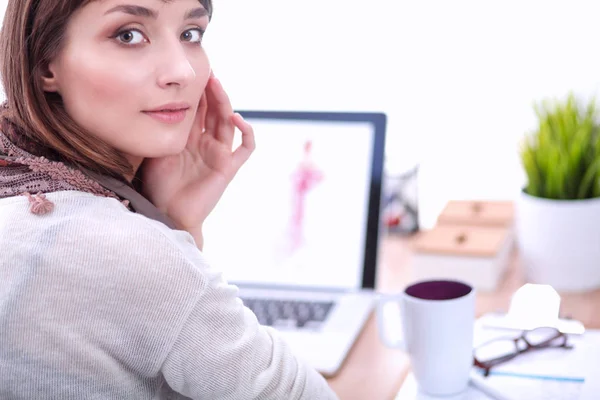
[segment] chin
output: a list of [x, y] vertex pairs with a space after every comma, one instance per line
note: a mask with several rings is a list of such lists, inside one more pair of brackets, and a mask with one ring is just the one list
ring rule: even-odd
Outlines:
[[145, 153], [144, 157], [151, 158], [165, 157], [175, 155], [180, 153], [185, 149], [188, 138], [188, 133], [183, 133], [165, 134], [163, 131], [162, 135], [157, 135], [152, 147], [147, 147], [144, 149], [139, 149], [137, 150]]

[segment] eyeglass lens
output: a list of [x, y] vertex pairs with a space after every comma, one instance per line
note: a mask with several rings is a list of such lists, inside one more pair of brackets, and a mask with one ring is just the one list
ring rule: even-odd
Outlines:
[[527, 341], [530, 345], [535, 347], [546, 346], [550, 346], [554, 344], [558, 345], [563, 342], [562, 336], [558, 330], [554, 328], [538, 328], [533, 330], [532, 330], [525, 333], [524, 336]]
[[543, 347], [564, 344], [564, 339], [558, 330], [554, 328], [538, 328], [533, 330], [525, 332], [522, 337], [526, 342], [519, 337], [515, 338], [505, 337], [487, 342], [475, 349], [474, 355], [480, 363], [484, 363], [499, 359], [510, 358], [527, 349], [527, 343], [533, 347]]
[[484, 363], [514, 355], [517, 353], [517, 345], [514, 340], [508, 338], [504, 339], [496, 340], [487, 343], [475, 349], [475, 354], [474, 354], [478, 361]]

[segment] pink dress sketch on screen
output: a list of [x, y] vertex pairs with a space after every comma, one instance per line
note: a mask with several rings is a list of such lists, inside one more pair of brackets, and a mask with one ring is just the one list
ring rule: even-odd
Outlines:
[[311, 158], [312, 143], [310, 140], [304, 143], [304, 154], [302, 159], [292, 177], [293, 188], [292, 195], [292, 211], [290, 225], [290, 241], [292, 253], [302, 246], [303, 242], [303, 232], [306, 210], [306, 198], [308, 194], [323, 178], [323, 174], [316, 166]]

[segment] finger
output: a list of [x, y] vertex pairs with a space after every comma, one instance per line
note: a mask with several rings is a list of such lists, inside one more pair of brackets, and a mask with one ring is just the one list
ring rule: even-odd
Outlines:
[[205, 122], [205, 129], [209, 134], [214, 135], [217, 127], [218, 121], [217, 109], [216, 104], [218, 100], [216, 97], [213, 82], [213, 77], [211, 76], [206, 87], [205, 91], [207, 102], [207, 110]]
[[199, 110], [200, 114], [199, 125], [201, 129], [201, 132], [204, 132], [206, 128], [206, 119], [208, 108], [208, 104], [207, 100], [206, 93], [203, 93], [203, 94], [200, 101]]
[[205, 92], [203, 93], [198, 106], [196, 115], [188, 140], [187, 144], [195, 147], [199, 143], [200, 137], [203, 133], [205, 129], [207, 108], [208, 105]]
[[233, 142], [235, 130], [235, 126], [231, 118], [233, 114], [233, 109], [229, 98], [222, 86], [220, 82], [217, 78], [211, 78], [209, 85], [210, 85], [209, 108], [210, 122], [207, 126], [207, 130], [210, 129], [215, 138], [224, 143], [230, 146]]
[[232, 156], [234, 168], [236, 172], [249, 158], [254, 151], [256, 146], [255, 141], [254, 129], [249, 123], [245, 121], [239, 113], [235, 113], [231, 120], [242, 133], [242, 143], [234, 152]]

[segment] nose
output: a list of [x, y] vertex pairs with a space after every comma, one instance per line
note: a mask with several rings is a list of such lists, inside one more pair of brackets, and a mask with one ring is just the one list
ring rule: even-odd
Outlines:
[[158, 70], [157, 79], [157, 83], [161, 88], [178, 87], [185, 87], [196, 78], [196, 73], [181, 43], [176, 43], [162, 48], [157, 54], [158, 62], [160, 66]]

